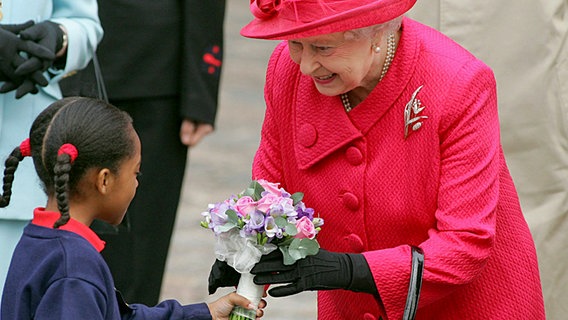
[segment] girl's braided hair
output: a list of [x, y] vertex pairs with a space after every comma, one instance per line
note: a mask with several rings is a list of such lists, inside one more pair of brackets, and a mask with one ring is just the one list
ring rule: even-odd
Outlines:
[[[68, 97], [53, 103], [37, 116], [30, 130], [30, 139], [31, 153], [36, 171], [48, 196], [55, 196], [61, 216], [59, 220], [54, 224], [54, 229], [66, 224], [69, 219], [69, 198], [79, 196], [81, 191], [77, 187], [79, 182], [90, 168], [100, 169], [107, 168], [117, 174], [122, 161], [133, 156], [134, 150], [133, 139], [129, 132], [132, 121], [129, 115], [115, 107], [101, 100], [81, 97]], [[16, 147], [5, 162], [3, 193], [0, 199], [0, 207], [4, 207], [9, 204], [14, 173], [19, 163], [23, 158], [20, 147]], [[60, 147], [65, 144], [70, 144], [77, 149], [77, 158], [73, 160], [69, 153], [58, 154]]]

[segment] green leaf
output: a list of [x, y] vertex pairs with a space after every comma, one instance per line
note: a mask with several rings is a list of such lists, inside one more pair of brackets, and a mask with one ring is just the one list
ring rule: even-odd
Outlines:
[[285, 228], [287, 226], [288, 222], [285, 218], [281, 216], [278, 216], [274, 218], [275, 224], [280, 228]]
[[228, 221], [233, 222], [235, 226], [238, 225], [239, 219], [237, 214], [234, 210], [230, 209], [229, 209], [224, 213], [226, 213], [228, 217]]
[[285, 231], [288, 235], [293, 236], [297, 235], [298, 231], [295, 225], [288, 223], [285, 228]]
[[281, 247], [278, 249], [280, 249], [283, 255], [283, 261], [284, 265], [290, 265], [294, 264], [297, 259], [294, 259], [289, 253], [288, 247]]
[[226, 232], [238, 226], [234, 223], [230, 221], [227, 221], [223, 226], [219, 226], [218, 228], [218, 232]]
[[295, 238], [287, 249], [288, 253], [292, 259], [298, 260], [304, 258], [309, 255], [316, 255], [319, 250], [319, 245], [316, 240], [306, 238], [302, 239]]
[[261, 193], [266, 190], [255, 180], [253, 180], [250, 184], [248, 188], [246, 188], [243, 194], [244, 195], [252, 197], [254, 201], [257, 201], [261, 199]]
[[286, 235], [294, 236], [298, 233], [297, 229], [295, 225], [288, 222], [284, 217], [280, 216], [274, 218], [275, 222], [275, 223], [279, 228], [285, 230]]
[[209, 224], [205, 221], [200, 221], [200, 223], [201, 227], [208, 228], [209, 228]]
[[295, 205], [299, 203], [303, 199], [304, 195], [305, 194], [301, 192], [297, 192], [293, 194], [292, 193], [291, 197], [293, 201], [293, 205]]

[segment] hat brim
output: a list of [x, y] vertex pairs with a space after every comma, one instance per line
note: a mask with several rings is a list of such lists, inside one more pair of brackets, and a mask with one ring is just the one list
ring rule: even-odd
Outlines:
[[387, 0], [385, 1], [377, 1], [316, 20], [308, 22], [302, 22], [295, 19], [290, 19], [284, 18], [277, 14], [267, 19], [262, 19], [256, 18], [242, 28], [240, 34], [245, 37], [261, 39], [286, 40], [302, 38], [325, 34], [351, 30], [384, 23], [392, 20], [402, 15], [412, 8], [417, 0]]

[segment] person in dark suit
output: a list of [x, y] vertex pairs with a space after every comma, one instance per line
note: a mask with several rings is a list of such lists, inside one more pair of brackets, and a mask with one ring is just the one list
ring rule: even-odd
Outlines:
[[[130, 114], [142, 142], [142, 175], [137, 194], [130, 206], [125, 219], [116, 232], [106, 232], [96, 229], [108, 246], [102, 253], [111, 270], [117, 286], [127, 300], [153, 305], [158, 302], [171, 237], [175, 221], [189, 147], [195, 146], [204, 136], [213, 131], [218, 101], [218, 93], [222, 59], [225, 0], [210, 0], [206, 1], [186, 0], [151, 1], [147, 0], [99, 0], [99, 15], [106, 34], [97, 51], [100, 67], [110, 102]], [[85, 70], [82, 75], [80, 95], [93, 95], [93, 81], [86, 80], [94, 74]], [[69, 86], [66, 95], [77, 95]]]

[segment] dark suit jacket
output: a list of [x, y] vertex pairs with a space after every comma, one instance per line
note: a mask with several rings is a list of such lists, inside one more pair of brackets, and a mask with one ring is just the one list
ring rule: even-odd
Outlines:
[[[111, 100], [132, 99], [179, 95], [180, 117], [213, 124], [216, 116], [223, 49], [223, 25], [226, 0], [99, 0], [99, 14], [105, 34], [97, 50], [98, 57], [108, 95]], [[92, 68], [87, 75], [81, 75], [83, 86], [89, 87], [81, 89], [81, 95], [93, 90], [94, 78]], [[68, 95], [78, 93], [68, 88]]]

